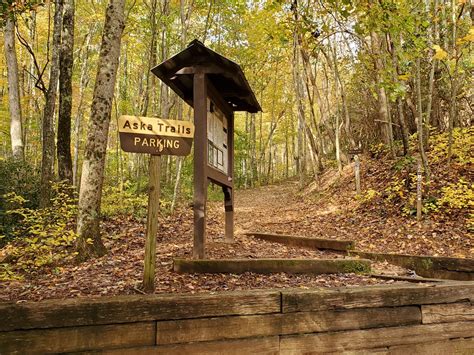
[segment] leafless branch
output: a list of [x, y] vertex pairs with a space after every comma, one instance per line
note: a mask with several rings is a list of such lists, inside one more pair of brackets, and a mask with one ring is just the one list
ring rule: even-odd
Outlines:
[[44, 73], [49, 62], [49, 58], [48, 60], [44, 67], [41, 70], [35, 55], [35, 54], [33, 50], [27, 41], [20, 33], [18, 27], [16, 27], [16, 35], [21, 45], [25, 47], [25, 48], [30, 54], [33, 60], [33, 63], [35, 67], [37, 74], [37, 76], [34, 75], [28, 71], [27, 71], [35, 80], [35, 87], [42, 91], [46, 96], [47, 90], [47, 89], [44, 83], [43, 78]]

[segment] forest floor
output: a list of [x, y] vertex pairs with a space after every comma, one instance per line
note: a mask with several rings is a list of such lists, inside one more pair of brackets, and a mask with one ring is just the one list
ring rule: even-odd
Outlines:
[[[210, 202], [208, 206], [206, 257], [214, 259], [221, 258], [346, 258], [343, 253], [292, 247], [256, 239], [243, 233], [250, 232], [272, 232], [302, 236], [354, 240], [358, 250], [440, 256], [473, 257], [473, 239], [466, 234], [465, 226], [458, 220], [439, 220], [427, 218], [418, 224], [412, 217], [404, 217], [390, 213], [376, 204], [369, 207], [356, 199], [353, 189], [352, 169], [349, 165], [340, 175], [333, 171], [326, 174], [303, 190], [298, 190], [298, 181], [292, 180], [279, 184], [257, 188], [237, 191], [235, 215], [235, 244], [223, 243], [224, 212], [222, 203]], [[143, 269], [145, 223], [130, 216], [103, 221], [104, 239], [108, 252], [106, 256], [75, 265], [66, 265], [43, 272], [29, 275], [20, 281], [12, 281], [0, 283], [0, 301], [14, 301], [142, 293], [140, 288]], [[188, 293], [269, 288], [296, 288], [329, 287], [394, 283], [400, 281], [379, 279], [368, 276], [351, 274], [317, 275], [294, 275], [282, 273], [269, 275], [247, 273], [239, 275], [233, 274], [177, 274], [172, 271], [172, 258], [192, 258], [192, 208], [183, 206], [172, 215], [161, 218], [157, 242], [156, 293]], [[384, 263], [374, 263], [374, 272], [396, 275], [406, 275], [407, 270]], [[364, 184], [371, 185], [371, 179], [379, 179], [369, 169], [363, 170]]]
[[[465, 219], [442, 216], [427, 216], [419, 224], [414, 217], [402, 215], [378, 203], [362, 204], [355, 196], [352, 167], [347, 165], [340, 176], [332, 170], [320, 177], [320, 181], [311, 183], [307, 188], [298, 192], [298, 182], [293, 181], [240, 192], [237, 198], [237, 220], [242, 232], [248, 231], [269, 232], [319, 238], [353, 240], [356, 244], [356, 249], [370, 252], [455, 257], [474, 257], [474, 237], [468, 232]], [[362, 168], [363, 185], [372, 186], [384, 178], [379, 177], [384, 173], [383, 169], [371, 166], [367, 169]]]

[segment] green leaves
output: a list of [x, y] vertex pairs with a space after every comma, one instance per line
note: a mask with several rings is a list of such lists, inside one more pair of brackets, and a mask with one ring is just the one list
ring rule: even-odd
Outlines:
[[16, 272], [32, 272], [47, 266], [64, 263], [72, 257], [72, 247], [76, 238], [72, 221], [76, 213], [76, 200], [73, 188], [63, 183], [54, 183], [53, 190], [52, 207], [43, 209], [31, 209], [24, 206], [26, 200], [14, 192], [3, 195], [11, 209], [7, 213], [18, 217], [19, 221], [11, 233], [16, 237], [4, 247], [3, 252], [10, 261], [8, 266], [0, 271], [0, 279], [17, 277]]

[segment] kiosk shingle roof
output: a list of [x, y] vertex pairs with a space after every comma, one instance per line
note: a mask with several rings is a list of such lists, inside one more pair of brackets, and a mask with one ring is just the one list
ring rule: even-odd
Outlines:
[[246, 111], [251, 113], [255, 113], [262, 110], [240, 66], [236, 63], [206, 47], [199, 40], [193, 40], [187, 48], [153, 68], [151, 71], [175, 92], [179, 96], [193, 107], [193, 69], [201, 68], [207, 72], [207, 78], [221, 96], [229, 105], [233, 111]]

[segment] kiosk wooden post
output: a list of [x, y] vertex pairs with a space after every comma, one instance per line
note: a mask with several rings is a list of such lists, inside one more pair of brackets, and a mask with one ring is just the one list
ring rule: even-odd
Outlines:
[[193, 201], [194, 229], [193, 258], [205, 258], [207, 188], [209, 181], [222, 187], [224, 195], [225, 223], [224, 241], [232, 243], [234, 232], [234, 195], [233, 191], [234, 177], [234, 111], [244, 111], [255, 113], [262, 110], [241, 69], [237, 64], [204, 46], [201, 42], [194, 39], [187, 48], [152, 69], [153, 73], [172, 89], [179, 96], [194, 108], [195, 139], [194, 150], [194, 197]]
[[204, 72], [198, 72], [194, 74], [193, 81], [194, 122], [196, 122], [195, 127], [194, 165], [194, 199], [193, 203], [194, 221], [194, 238], [193, 257], [201, 259], [204, 258], [204, 248], [206, 232], [206, 220], [207, 184], [206, 168], [208, 159], [207, 152], [207, 109], [206, 100], [207, 96], [206, 75]]
[[[225, 233], [224, 240], [229, 243], [234, 242], [234, 207], [233, 188], [227, 186], [223, 188], [224, 197], [225, 219]], [[233, 180], [234, 172], [234, 153], [234, 119], [233, 114], [228, 125], [228, 148], [229, 175]]]

